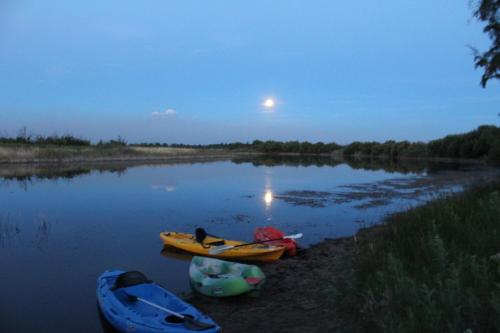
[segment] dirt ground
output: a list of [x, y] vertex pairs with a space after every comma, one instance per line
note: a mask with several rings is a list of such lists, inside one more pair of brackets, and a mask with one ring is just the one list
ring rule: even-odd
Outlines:
[[355, 248], [355, 242], [353, 237], [336, 239], [328, 239], [321, 243], [300, 252], [296, 257], [283, 259], [275, 263], [263, 265], [262, 268], [266, 275], [266, 281], [258, 295], [244, 295], [232, 298], [212, 298], [197, 294], [190, 295], [187, 300], [214, 319], [223, 329], [224, 333], [241, 332], [330, 332], [340, 331], [339, 323], [332, 316], [332, 295], [328, 288], [332, 284], [324, 283], [348, 269], [348, 264]]

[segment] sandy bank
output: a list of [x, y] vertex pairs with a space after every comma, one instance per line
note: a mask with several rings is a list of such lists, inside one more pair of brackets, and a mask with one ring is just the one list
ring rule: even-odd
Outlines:
[[[328, 239], [301, 252], [295, 257], [282, 260], [272, 264], [268, 264], [263, 266], [267, 279], [259, 295], [244, 295], [234, 298], [217, 299], [195, 294], [189, 296], [188, 301], [207, 313], [223, 327], [224, 332], [331, 332], [338, 331], [342, 324], [332, 317], [333, 291], [330, 290], [332, 277], [341, 275], [345, 273], [356, 246], [355, 237]], [[367, 235], [373, 233], [375, 229], [367, 229], [359, 234]]]

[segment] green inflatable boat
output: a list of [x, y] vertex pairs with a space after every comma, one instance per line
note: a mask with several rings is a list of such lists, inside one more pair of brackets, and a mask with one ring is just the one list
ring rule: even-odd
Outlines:
[[259, 289], [265, 281], [265, 276], [261, 269], [257, 266], [225, 261], [217, 259], [197, 256], [194, 256], [191, 261], [189, 272], [191, 284], [195, 290], [207, 296], [222, 297], [233, 296]]

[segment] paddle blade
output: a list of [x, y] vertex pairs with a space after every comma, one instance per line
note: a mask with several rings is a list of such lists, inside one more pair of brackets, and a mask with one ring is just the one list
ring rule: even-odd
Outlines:
[[184, 323], [183, 323], [186, 329], [193, 331], [200, 331], [208, 329], [215, 327], [215, 325], [210, 323], [201, 322], [192, 318], [185, 316], [184, 319]]
[[216, 247], [211, 247], [208, 252], [209, 252], [210, 255], [217, 255], [225, 251], [233, 248], [235, 246], [214, 246]]
[[301, 233], [299, 233], [297, 234], [285, 236], [284, 235], [283, 239], [298, 239], [303, 237], [303, 234]]
[[171, 315], [166, 317], [165, 318], [164, 320], [169, 323], [178, 324], [183, 324], [184, 326], [187, 330], [196, 331], [200, 331], [215, 327], [216, 326], [215, 324], [202, 322], [195, 319], [190, 315], [185, 314], [182, 318], [175, 316]]

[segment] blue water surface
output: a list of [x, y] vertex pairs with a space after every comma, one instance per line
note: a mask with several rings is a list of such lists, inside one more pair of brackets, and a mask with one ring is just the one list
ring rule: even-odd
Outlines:
[[11, 177], [0, 177], [0, 333], [63, 332], [105, 332], [96, 307], [95, 289], [97, 276], [107, 269], [140, 270], [153, 280], [178, 293], [189, 292], [188, 261], [162, 254], [163, 247], [159, 237], [160, 232], [166, 230], [193, 232], [196, 227], [203, 227], [210, 233], [233, 239], [250, 241], [255, 227], [269, 225], [282, 229], [287, 234], [302, 232], [304, 236], [300, 243], [306, 247], [328, 237], [350, 236], [360, 228], [378, 222], [385, 214], [411, 206], [415, 201], [393, 200], [386, 204], [365, 209], [355, 208], [355, 201], [317, 207], [291, 204], [275, 197], [288, 191], [337, 191], [341, 185], [373, 183], [391, 179], [402, 179], [424, 175], [426, 171], [411, 172], [385, 171], [381, 168], [354, 168], [345, 163], [276, 164], [265, 164], [224, 160], [215, 162], [133, 166], [117, 170], [90, 169], [82, 173], [64, 177], [53, 176]]

